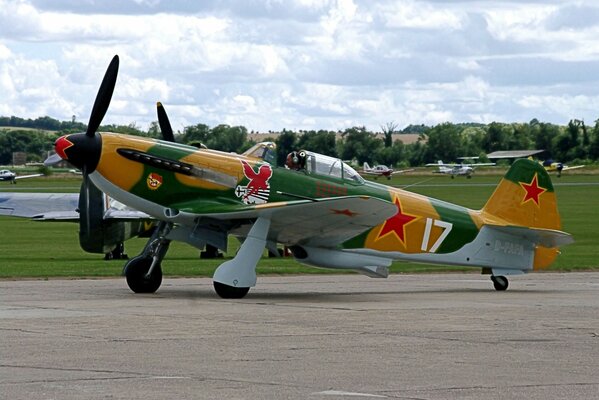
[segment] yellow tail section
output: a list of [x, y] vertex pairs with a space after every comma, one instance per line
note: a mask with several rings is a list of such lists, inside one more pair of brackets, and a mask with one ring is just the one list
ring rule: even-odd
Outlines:
[[[524, 158], [515, 162], [501, 181], [495, 191], [481, 211], [481, 214], [486, 224], [509, 226], [520, 226], [533, 229], [538, 228], [546, 230], [559, 230], [561, 226], [561, 221], [557, 206], [556, 196], [549, 176], [545, 170], [539, 163]], [[549, 248], [537, 245], [535, 253], [534, 269], [540, 269], [545, 268], [551, 264], [560, 251], [555, 247]]]

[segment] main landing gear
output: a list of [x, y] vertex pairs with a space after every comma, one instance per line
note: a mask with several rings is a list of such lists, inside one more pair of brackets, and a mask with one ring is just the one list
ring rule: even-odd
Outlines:
[[[234, 258], [223, 263], [216, 269], [213, 278], [215, 291], [221, 298], [232, 299], [242, 299], [256, 283], [257, 278], [255, 268], [266, 246], [266, 240], [271, 220], [260, 216], [253, 225]], [[131, 259], [124, 267], [124, 275], [131, 290], [136, 293], [153, 293], [160, 287], [162, 279], [161, 262], [167, 252], [170, 242], [166, 237], [173, 227], [173, 223], [161, 222], [152, 235], [141, 254]]]
[[500, 291], [504, 291], [508, 288], [509, 284], [509, 283], [508, 279], [504, 276], [500, 276], [492, 275], [491, 277], [495, 290]]
[[124, 272], [129, 288], [136, 293], [153, 293], [160, 287], [162, 280], [161, 262], [165, 255], [171, 242], [165, 237], [172, 228], [172, 224], [165, 222], [161, 222], [149, 240], [141, 254], [133, 258], [125, 264]]
[[225, 262], [218, 267], [214, 274], [213, 278], [215, 291], [221, 298], [236, 299], [243, 298], [249, 291], [250, 287], [255, 286], [257, 278], [255, 270], [257, 264], [266, 246], [266, 239], [270, 225], [270, 220], [261, 216], [255, 222], [249, 232], [247, 237], [243, 242], [239, 250], [234, 258]]

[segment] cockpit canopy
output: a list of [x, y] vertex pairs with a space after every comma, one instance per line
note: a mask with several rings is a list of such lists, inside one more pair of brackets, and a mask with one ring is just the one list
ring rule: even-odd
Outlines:
[[299, 153], [304, 153], [306, 158], [305, 163], [305, 168], [307, 173], [316, 175], [333, 177], [335, 178], [348, 180], [360, 184], [364, 183], [364, 179], [351, 167], [337, 158], [332, 157], [308, 151], [303, 150]]
[[[288, 169], [303, 170], [307, 173], [316, 175], [325, 176], [351, 181], [360, 184], [364, 184], [364, 179], [351, 167], [337, 158], [332, 157], [308, 151], [302, 150], [301, 151], [293, 152], [288, 155], [288, 161], [293, 160], [293, 165], [287, 165]], [[277, 154], [276, 153], [276, 144], [273, 142], [261, 142], [256, 144], [242, 154], [248, 157], [264, 160], [272, 165], [276, 165]]]

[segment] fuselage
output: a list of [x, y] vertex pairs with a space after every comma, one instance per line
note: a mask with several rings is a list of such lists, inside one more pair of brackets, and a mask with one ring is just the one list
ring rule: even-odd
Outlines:
[[[271, 165], [265, 162], [235, 154], [196, 148], [162, 141], [114, 134], [102, 134], [102, 149], [100, 159], [91, 177], [101, 189], [118, 200], [157, 218], [163, 218], [167, 215], [206, 215], [239, 211], [268, 203], [310, 198], [314, 199], [344, 196], [372, 196], [394, 203], [397, 208], [397, 215], [345, 243], [344, 248], [364, 248], [379, 252], [438, 254], [453, 252], [474, 239], [483, 223], [483, 217], [479, 212], [403, 190], [363, 180], [359, 176], [348, 174], [347, 170], [334, 165], [322, 164], [316, 159], [313, 166], [299, 171]], [[185, 171], [180, 168], [192, 168]]]
[[14, 181], [16, 177], [16, 174], [8, 170], [0, 170], [0, 181]]

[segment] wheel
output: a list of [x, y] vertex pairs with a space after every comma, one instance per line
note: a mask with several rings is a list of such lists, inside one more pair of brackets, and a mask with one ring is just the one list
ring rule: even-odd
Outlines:
[[240, 299], [244, 297], [249, 291], [250, 287], [237, 287], [231, 286], [221, 283], [214, 281], [214, 288], [216, 292], [221, 298], [230, 299]]
[[124, 272], [128, 285], [133, 292], [138, 293], [153, 293], [160, 287], [162, 279], [162, 273], [160, 265], [157, 265], [154, 269], [151, 276], [147, 277], [146, 275], [152, 263], [152, 259], [150, 258], [138, 256], [132, 259], [125, 265]]
[[494, 287], [497, 291], [504, 291], [508, 288], [509, 284], [509, 283], [508, 279], [504, 276], [491, 276], [491, 279], [493, 283]]

